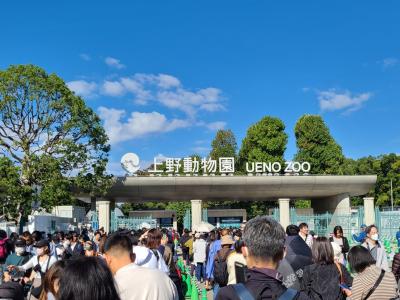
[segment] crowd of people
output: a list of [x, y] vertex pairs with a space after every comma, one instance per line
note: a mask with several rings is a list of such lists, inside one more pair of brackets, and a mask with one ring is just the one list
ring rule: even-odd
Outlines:
[[142, 299], [179, 300], [184, 299], [185, 291], [177, 261], [182, 259], [194, 278], [212, 292], [214, 299], [250, 300], [255, 299], [350, 299], [355, 300], [378, 299], [398, 299], [398, 284], [400, 276], [400, 254], [396, 254], [390, 269], [384, 247], [380, 244], [378, 228], [373, 225], [364, 228], [357, 237], [359, 245], [350, 248], [341, 226], [336, 226], [331, 237], [318, 237], [308, 230], [307, 224], [289, 225], [285, 231], [279, 223], [270, 217], [263, 216], [254, 218], [237, 229], [224, 229], [207, 232], [190, 232], [186, 228], [180, 236], [176, 231], [164, 229], [121, 230], [107, 235], [102, 228], [96, 231], [86, 230], [79, 232], [59, 232], [49, 235], [39, 232], [7, 235], [5, 231], [0, 230], [0, 262], [2, 266], [2, 282], [0, 286], [0, 299], [63, 300], [127, 300]]

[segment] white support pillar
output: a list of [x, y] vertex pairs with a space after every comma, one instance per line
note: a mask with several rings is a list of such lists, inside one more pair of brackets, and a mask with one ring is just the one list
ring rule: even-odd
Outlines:
[[374, 198], [372, 197], [365, 197], [363, 198], [364, 202], [364, 216], [365, 224], [368, 226], [374, 224], [375, 224], [375, 215]]
[[289, 224], [290, 226], [290, 199], [288, 198], [280, 198], [278, 199], [279, 205], [279, 213], [280, 223], [284, 229], [284, 231]]
[[191, 214], [192, 218], [191, 222], [192, 230], [192, 232], [194, 228], [201, 223], [202, 219], [202, 200], [191, 200]]
[[97, 201], [98, 208], [99, 214], [98, 212], [99, 224], [99, 228], [103, 227], [106, 233], [110, 232], [110, 223], [111, 211], [110, 207], [111, 201], [105, 200], [100, 200], [102, 201]]

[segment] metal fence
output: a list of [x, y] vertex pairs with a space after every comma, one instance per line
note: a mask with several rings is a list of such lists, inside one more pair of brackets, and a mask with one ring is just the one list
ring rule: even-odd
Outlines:
[[227, 229], [234, 228], [240, 228], [241, 224], [242, 223], [220, 223], [220, 226], [218, 227], [223, 228], [229, 228]]
[[375, 210], [375, 215], [376, 225], [378, 226], [379, 232], [381, 237], [388, 239], [394, 239], [396, 235], [396, 232], [399, 231], [400, 225], [400, 211], [398, 210], [388, 210], [384, 208], [381, 209], [377, 208]]
[[185, 229], [189, 229], [190, 231], [191, 227], [191, 210], [189, 209], [188, 208], [185, 212], [184, 218], [183, 220], [183, 224]]
[[[347, 214], [333, 214], [328, 212], [321, 214], [298, 214], [295, 208], [292, 207], [290, 210], [290, 220], [291, 224], [299, 225], [301, 223], [307, 223], [310, 231], [314, 231], [315, 234], [319, 236], [329, 236], [333, 231], [334, 227], [338, 225], [342, 227], [345, 235], [348, 236], [352, 235], [354, 233], [358, 232], [360, 226], [363, 222], [364, 218], [364, 211], [362, 207], [360, 207]], [[278, 221], [280, 220], [279, 213], [279, 208], [274, 208], [271, 217]]]
[[157, 226], [157, 220], [151, 217], [137, 217], [133, 218], [127, 217], [116, 217], [115, 212], [111, 212], [111, 231], [116, 231], [117, 229], [121, 229], [138, 230], [144, 228], [156, 228]]
[[[333, 214], [328, 212], [321, 214], [298, 214], [295, 208], [290, 208], [290, 219], [292, 224], [298, 225], [301, 223], [307, 223], [310, 230], [316, 232], [314, 233], [320, 236], [329, 236], [333, 231], [334, 227], [338, 225], [342, 227], [344, 232], [345, 236], [351, 237], [354, 234], [359, 233], [360, 227], [364, 222], [364, 208], [361, 206], [351, 210], [351, 213], [347, 214]], [[378, 227], [381, 238], [386, 239], [393, 240], [400, 228], [400, 210], [393, 210], [386, 208], [381, 208], [377, 207], [375, 210], [375, 225]], [[279, 221], [279, 208], [274, 208], [271, 217], [278, 221]], [[352, 240], [350, 237], [349, 241]]]
[[202, 209], [202, 221], [207, 222], [208, 222], [208, 212], [207, 208], [203, 208], [205, 209]]
[[98, 215], [97, 211], [91, 211], [91, 215], [90, 219], [91, 227], [93, 230], [98, 230], [99, 228]]

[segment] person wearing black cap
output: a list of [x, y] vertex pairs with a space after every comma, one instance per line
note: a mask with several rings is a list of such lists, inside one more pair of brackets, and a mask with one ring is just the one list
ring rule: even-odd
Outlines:
[[[9, 265], [8, 268], [9, 271], [17, 270], [18, 271], [25, 272], [30, 269], [33, 269], [30, 280], [33, 280], [32, 284], [33, 288], [40, 287], [43, 279], [44, 279], [44, 275], [51, 266], [57, 261], [55, 257], [50, 255], [50, 246], [47, 240], [42, 239], [33, 245], [36, 249], [36, 255], [31, 258], [28, 262], [21, 266]], [[31, 294], [29, 300], [36, 300], [38, 299]]]
[[[31, 255], [27, 252], [26, 251], [26, 241], [22, 239], [17, 239], [14, 244], [15, 252], [11, 253], [6, 259], [4, 268], [6, 271], [4, 272], [7, 272], [7, 268], [9, 265], [20, 266], [21, 266], [28, 262], [31, 257]], [[17, 272], [12, 272], [11, 275], [15, 275], [14, 276], [18, 275]]]

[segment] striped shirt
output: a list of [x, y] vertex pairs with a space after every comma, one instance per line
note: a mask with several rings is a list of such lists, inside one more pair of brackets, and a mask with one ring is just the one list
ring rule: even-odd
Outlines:
[[[379, 277], [381, 273], [381, 269], [374, 265], [371, 265], [362, 272], [358, 274], [354, 277], [352, 289], [352, 293], [351, 300], [360, 300], [364, 299], [370, 290], [374, 285]], [[390, 272], [386, 272], [381, 282], [374, 292], [373, 292], [369, 298], [370, 300], [375, 299], [384, 300], [388, 300], [398, 295], [396, 290], [397, 286], [394, 275]]]

